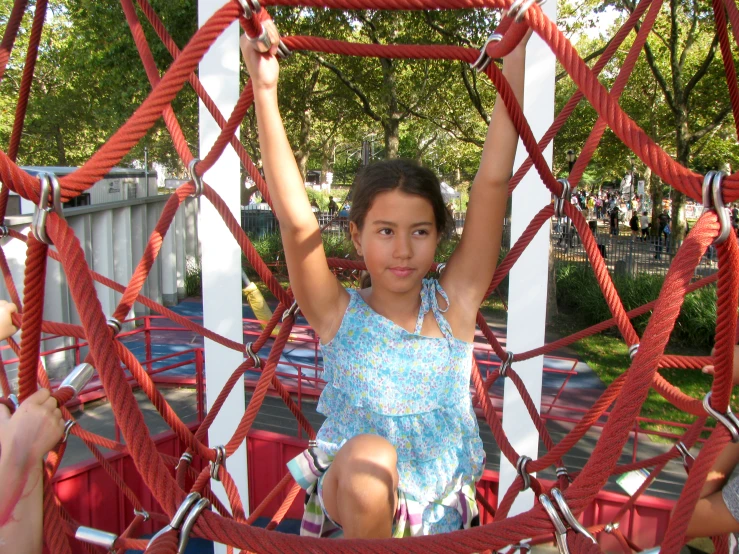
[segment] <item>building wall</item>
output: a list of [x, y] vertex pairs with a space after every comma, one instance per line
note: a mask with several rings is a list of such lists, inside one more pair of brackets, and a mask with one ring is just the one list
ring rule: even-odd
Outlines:
[[[125, 286], [139, 263], [169, 195], [161, 195], [141, 198], [132, 198], [119, 202], [64, 209], [64, 216], [79, 240], [89, 268]], [[184, 279], [187, 265], [199, 257], [199, 246], [197, 230], [198, 200], [189, 198], [180, 208], [164, 238], [160, 251], [141, 293], [160, 304], [169, 305], [177, 303], [184, 295]], [[80, 324], [80, 320], [69, 290], [61, 263], [48, 259], [45, 289], [44, 320]], [[8, 262], [15, 285], [22, 299], [23, 280], [26, 256], [25, 242], [10, 238], [2, 238], [0, 244]], [[51, 379], [62, 379], [74, 366], [73, 350], [46, 356], [43, 360]], [[112, 315], [122, 295], [96, 282], [94, 292], [100, 301], [105, 315]], [[7, 216], [5, 222], [8, 227], [26, 235], [30, 232], [31, 215]], [[47, 351], [72, 345], [75, 341], [66, 337], [44, 341], [42, 350]], [[148, 315], [150, 310], [136, 303], [128, 317]], [[10, 364], [5, 367], [12, 384], [17, 378], [17, 364]], [[5, 281], [0, 286], [0, 298], [10, 300]], [[3, 351], [5, 361], [14, 357], [11, 351]], [[20, 332], [15, 338], [20, 341]]]

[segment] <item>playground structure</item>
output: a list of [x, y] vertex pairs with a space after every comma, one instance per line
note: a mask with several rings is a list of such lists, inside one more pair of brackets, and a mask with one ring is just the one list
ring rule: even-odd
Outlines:
[[[542, 226], [554, 215], [565, 213], [574, 222], [614, 318], [557, 342], [516, 354], [504, 348], [478, 312], [478, 325], [502, 363], [499, 372], [482, 372], [476, 363], [472, 369], [473, 396], [506, 459], [519, 468], [514, 484], [500, 495], [496, 508], [484, 495], [479, 498], [486, 525], [445, 535], [388, 541], [339, 541], [304, 539], [272, 531], [294, 502], [299, 490], [287, 475], [249, 516], [225, 463], [244, 441], [269, 388], [287, 404], [309, 439], [316, 434], [275, 372], [295, 321], [296, 305], [258, 256], [225, 203], [201, 177], [231, 144], [267, 203], [270, 197], [262, 179], [233, 134], [251, 103], [251, 86], [247, 84], [228, 119], [217, 111], [192, 71], [216, 38], [237, 19], [250, 36], [259, 36], [269, 16], [251, 0], [229, 1], [209, 18], [180, 53], [146, 0], [137, 3], [176, 60], [162, 77], [150, 71], [153, 91], [129, 121], [79, 170], [58, 180], [53, 176], [34, 179], [15, 164], [34, 63], [28, 63], [11, 145], [0, 156], [0, 214], [4, 214], [9, 189], [40, 206], [29, 235], [7, 230], [7, 237], [27, 243], [28, 253], [22, 298], [0, 251], [0, 265], [10, 297], [21, 309], [22, 344], [9, 340], [19, 359], [19, 397], [22, 401], [40, 385], [50, 386], [39, 360], [42, 332], [85, 340], [101, 385], [117, 417], [125, 445], [72, 426], [69, 431], [90, 446], [103, 469], [122, 490], [134, 509], [123, 532], [111, 535], [79, 525], [69, 509], [60, 505], [51, 486], [45, 487], [45, 540], [50, 552], [95, 551], [96, 547], [173, 552], [188, 534], [254, 552], [484, 552], [511, 546], [524, 549], [537, 540], [551, 541], [553, 533], [562, 550], [595, 552], [599, 549], [575, 518], [589, 509], [610, 474], [653, 468], [639, 492], [643, 492], [662, 466], [694, 445], [709, 413], [721, 420], [692, 463], [685, 489], [664, 532], [661, 548], [670, 554], [679, 550], [693, 505], [712, 462], [731, 436], [739, 440], [739, 429], [728, 413], [739, 294], [739, 251], [735, 240], [726, 240], [731, 230], [722, 204], [739, 199], [739, 176], [711, 172], [703, 177], [676, 163], [618, 108], [617, 99], [660, 9], [661, 0], [642, 0], [591, 70], [533, 1], [439, 0], [329, 0], [321, 5], [346, 9], [496, 8], [509, 10], [497, 30], [503, 37], [478, 50], [453, 46], [348, 44], [314, 37], [283, 37], [283, 50], [315, 50], [362, 56], [457, 59], [470, 62], [503, 56], [519, 41], [529, 26], [551, 49], [580, 89], [561, 111], [548, 133], [537, 142], [497, 65], [489, 63], [484, 70], [508, 108], [529, 157], [509, 183], [512, 192], [532, 166], [557, 200], [542, 207], [497, 269], [489, 293], [502, 281]], [[710, 208], [703, 214], [674, 260], [658, 300], [626, 314], [583, 216], [567, 201], [571, 185], [575, 187], [607, 126], [666, 182]], [[248, 345], [222, 336], [140, 295], [142, 285], [179, 205], [192, 194], [213, 206], [248, 260], [281, 303], [262, 332]], [[173, 193], [128, 285], [122, 285], [87, 269], [78, 238], [65, 222], [59, 202], [79, 196], [116, 164], [162, 114], [184, 164], [191, 168], [192, 180]], [[245, 356], [196, 431], [177, 419], [141, 364], [116, 334], [134, 302], [139, 302], [184, 327]], [[614, 325], [618, 328], [633, 354], [630, 368], [609, 387], [561, 442], [554, 444], [514, 366]], [[671, 450], [658, 458], [617, 465], [649, 387], [697, 418]], [[663, 353], [685, 293], [713, 282], [718, 283], [716, 352], [713, 358], [668, 356]], [[571, 172], [570, 183], [556, 181], [541, 153], [583, 96], [601, 116]], [[489, 387], [502, 376], [516, 387], [548, 451], [537, 459], [524, 458], [514, 449], [491, 402]], [[188, 80], [223, 130], [203, 161], [193, 158], [168, 104]], [[259, 368], [259, 378], [237, 431], [223, 446], [206, 446], [206, 434], [238, 379], [247, 371]], [[125, 366], [188, 450], [180, 458], [159, 452], [152, 438], [141, 433], [143, 419], [129, 385]], [[81, 326], [43, 320], [43, 283], [47, 263], [59, 262], [65, 271]], [[713, 4], [734, 112], [739, 112], [739, 90], [733, 68], [731, 41], [739, 42], [739, 11], [733, 0], [716, 0]], [[698, 368], [712, 361], [717, 369], [710, 398], [695, 400], [673, 387], [657, 373], [659, 367]], [[560, 459], [613, 402], [617, 401], [588, 462], [579, 474], [569, 476]], [[144, 513], [141, 499], [99, 451], [98, 446], [129, 453], [140, 481], [164, 514]], [[637, 493], [618, 510], [584, 522], [592, 533], [613, 539], [627, 551], [635, 547], [616, 525], [638, 499]], [[643, 16], [637, 36], [611, 92], [599, 83], [596, 76]], [[5, 31], [0, 57], [0, 71], [4, 69], [27, 2], [17, 0]], [[711, 243], [718, 245], [719, 272], [693, 283], [695, 267]], [[147, 71], [154, 67], [131, 0], [122, 2]], [[123, 294], [114, 312], [105, 315], [93, 291], [95, 280]], [[540, 501], [529, 511], [505, 518], [519, 492], [531, 486]], [[276, 497], [285, 497], [266, 530], [249, 526]], [[639, 338], [629, 319], [651, 310], [653, 315], [643, 336]], [[36, 4], [32, 45], [39, 42], [46, 4]], [[151, 517], [161, 531], [152, 540], [138, 538], [143, 521]], [[47, 459], [47, 472], [52, 478], [64, 453], [64, 443]], [[551, 465], [558, 469], [556, 487], [533, 476]], [[227, 509], [211, 490], [211, 479], [220, 479], [231, 507]], [[281, 326], [266, 362], [258, 354], [279, 322]], [[248, 471], [280, 471], [275, 463], [258, 460]], [[361, 263], [332, 259], [331, 267], [361, 269]], [[61, 404], [71, 399], [68, 387], [55, 392]], [[0, 379], [4, 395], [11, 393], [7, 379]], [[725, 550], [726, 538], [717, 538], [716, 545]], [[205, 510], [206, 498], [216, 511]]]

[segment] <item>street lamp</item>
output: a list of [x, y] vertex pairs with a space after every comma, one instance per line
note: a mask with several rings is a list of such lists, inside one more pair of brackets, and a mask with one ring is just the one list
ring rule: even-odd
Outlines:
[[568, 172], [571, 172], [575, 162], [577, 159], [577, 157], [574, 150], [570, 149], [569, 149], [566, 154], [566, 158], [568, 163]]

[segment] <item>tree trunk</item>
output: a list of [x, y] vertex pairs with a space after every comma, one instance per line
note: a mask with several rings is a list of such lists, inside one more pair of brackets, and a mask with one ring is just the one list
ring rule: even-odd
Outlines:
[[384, 122], [383, 121], [383, 126], [385, 137], [385, 141], [386, 159], [393, 159], [398, 157], [399, 143], [399, 129], [400, 121], [395, 118], [391, 118]]
[[549, 242], [548, 278], [547, 297], [546, 319], [547, 324], [551, 324], [554, 317], [558, 314], [557, 299], [556, 273], [553, 244], [551, 240]]
[[56, 146], [57, 154], [57, 162], [59, 166], [64, 167], [68, 165], [66, 157], [65, 147], [63, 138], [60, 127], [57, 125], [55, 125], [54, 130], [54, 134]]
[[663, 188], [662, 182], [658, 175], [651, 172], [649, 182], [648, 180], [651, 195], [652, 207], [651, 219], [652, 223], [651, 228], [656, 232], [659, 228], [658, 217], [662, 210]]
[[308, 161], [309, 161], [311, 151], [310, 144], [310, 140], [312, 117], [311, 109], [306, 109], [302, 114], [298, 148], [295, 152], [295, 159], [302, 177], [305, 183], [306, 178]]

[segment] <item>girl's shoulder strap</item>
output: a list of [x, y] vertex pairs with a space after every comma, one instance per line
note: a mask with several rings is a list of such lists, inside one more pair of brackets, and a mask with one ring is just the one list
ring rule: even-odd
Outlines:
[[[431, 310], [444, 337], [450, 341], [453, 337], [452, 330], [450, 325], [443, 314], [449, 309], [449, 298], [444, 290], [438, 280], [432, 278], [423, 280], [421, 292], [421, 305], [415, 330], [416, 334], [420, 334], [425, 314]], [[445, 306], [440, 308], [437, 294], [443, 299]]]

